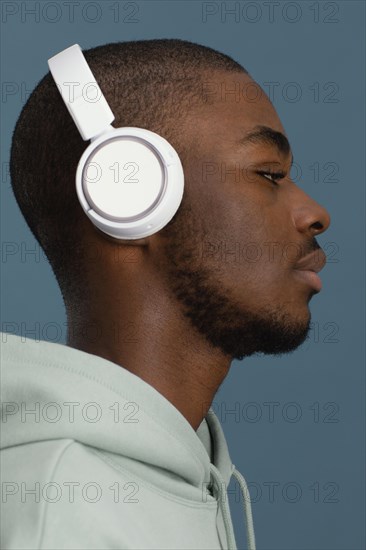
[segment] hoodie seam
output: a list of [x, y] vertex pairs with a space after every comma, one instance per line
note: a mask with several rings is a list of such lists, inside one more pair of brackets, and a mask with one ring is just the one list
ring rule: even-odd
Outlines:
[[[41, 527], [40, 531], [39, 542], [37, 546], [37, 550], [42, 550], [43, 546], [43, 541], [45, 534], [47, 513], [49, 508], [47, 500], [43, 510], [43, 515], [41, 523]], [[72, 440], [67, 443], [62, 449], [59, 454], [55, 462], [52, 473], [50, 477], [50, 481], [53, 481], [55, 476], [56, 471], [60, 463], [62, 458], [65, 453], [76, 441]]]
[[[71, 367], [60, 364], [47, 362], [37, 361], [36, 365], [55, 368], [70, 372], [75, 375], [81, 376], [90, 380], [104, 387], [128, 401], [129, 399], [126, 395], [117, 391], [114, 387], [107, 384], [102, 380], [90, 375], [86, 372], [76, 370]], [[152, 413], [146, 411], [144, 407], [140, 407], [148, 419], [152, 420], [160, 429], [162, 429], [172, 437], [187, 450], [189, 451], [196, 464], [202, 472], [204, 470], [201, 463], [192, 451], [194, 450], [191, 447], [186, 445], [183, 441], [178, 439], [175, 434], [165, 427], [160, 424], [151, 414]], [[12, 362], [18, 364], [28, 365], [27, 364], [35, 365], [31, 361], [21, 360], [12, 357], [8, 357], [6, 362]], [[110, 362], [117, 367], [120, 365]], [[174, 407], [172, 403], [169, 404]]]
[[132, 474], [141, 484], [144, 487], [159, 495], [167, 500], [179, 503], [187, 507], [192, 508], [206, 509], [213, 510], [217, 508], [217, 498], [207, 504], [192, 501], [183, 497], [176, 497], [167, 492], [160, 489], [146, 481], [134, 473], [127, 470], [122, 467], [109, 457], [103, 455], [103, 452], [93, 448], [89, 447], [91, 452], [114, 469], [128, 476]]

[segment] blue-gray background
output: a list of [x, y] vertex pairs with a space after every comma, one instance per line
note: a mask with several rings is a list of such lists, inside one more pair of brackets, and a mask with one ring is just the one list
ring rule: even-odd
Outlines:
[[[312, 328], [309, 340], [294, 353], [280, 358], [264, 356], [233, 363], [230, 373], [215, 398], [213, 405], [222, 423], [234, 463], [247, 479], [250, 489], [258, 550], [360, 550], [365, 548], [365, 475], [364, 366], [365, 298], [364, 229], [365, 209], [365, 80], [365, 5], [363, 1], [312, 2], [236, 2], [156, 1], [120, 2], [107, 0], [100, 2], [76, 2], [72, 7], [63, 2], [2, 2], [2, 183], [1, 187], [2, 237], [2, 287], [1, 330], [64, 343], [66, 339], [66, 317], [60, 292], [50, 268], [21, 216], [11, 191], [7, 167], [12, 130], [28, 94], [48, 69], [47, 59], [77, 41], [84, 49], [109, 42], [153, 38], [181, 38], [210, 46], [231, 56], [245, 66], [271, 97], [290, 139], [297, 167], [302, 172], [296, 183], [329, 210], [332, 226], [317, 240], [327, 253], [328, 263], [322, 272], [323, 290], [311, 300]], [[238, 547], [245, 548], [245, 534], [241, 505], [232, 494], [230, 500]]]

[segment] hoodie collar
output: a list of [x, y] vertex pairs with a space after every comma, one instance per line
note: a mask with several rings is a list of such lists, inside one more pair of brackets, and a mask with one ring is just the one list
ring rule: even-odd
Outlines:
[[[4, 430], [1, 443], [2, 447], [55, 438], [72, 438], [89, 445], [145, 462], [147, 456], [149, 464], [167, 469], [197, 487], [210, 482], [210, 466], [211, 460], [228, 485], [233, 468], [222, 428], [214, 412], [210, 408], [196, 432], [177, 408], [152, 386], [123, 367], [101, 357], [58, 343], [28, 339], [18, 336], [2, 333], [2, 400], [9, 404], [3, 412], [8, 429]], [[49, 421], [56, 416], [60, 416], [58, 421]], [[154, 435], [146, 439], [146, 432]]]

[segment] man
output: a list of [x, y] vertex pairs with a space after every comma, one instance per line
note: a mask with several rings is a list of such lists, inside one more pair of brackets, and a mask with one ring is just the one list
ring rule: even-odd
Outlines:
[[310, 326], [309, 300], [321, 289], [317, 274], [326, 260], [315, 238], [329, 227], [329, 213], [294, 184], [290, 177], [292, 153], [281, 122], [268, 98], [243, 67], [229, 57], [204, 46], [173, 39], [110, 44], [83, 52], [115, 116], [114, 127], [132, 126], [150, 129], [167, 139], [180, 155], [185, 175], [184, 198], [175, 216], [159, 233], [128, 243], [104, 236], [83, 215], [76, 198], [74, 176], [78, 161], [85, 147], [49, 74], [39, 83], [23, 109], [14, 132], [11, 155], [11, 172], [14, 194], [27, 223], [45, 251], [60, 286], [68, 317], [67, 346], [3, 335], [3, 452], [4, 505], [3, 548], [64, 548], [193, 549], [236, 548], [226, 491], [233, 473], [241, 488], [247, 528], [248, 548], [255, 548], [249, 496], [243, 478], [231, 463], [222, 429], [210, 406], [233, 361], [258, 353], [281, 354], [293, 351], [306, 339]]

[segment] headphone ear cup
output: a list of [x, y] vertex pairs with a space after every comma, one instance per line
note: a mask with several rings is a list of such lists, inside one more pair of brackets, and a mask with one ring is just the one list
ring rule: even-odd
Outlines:
[[153, 132], [141, 128], [125, 127], [106, 132], [92, 142], [82, 155], [76, 172], [76, 190], [82, 208], [93, 224], [106, 234], [122, 240], [138, 239], [152, 235], [161, 229], [172, 219], [182, 201], [184, 186], [184, 177], [182, 164], [176, 151], [165, 139]]

